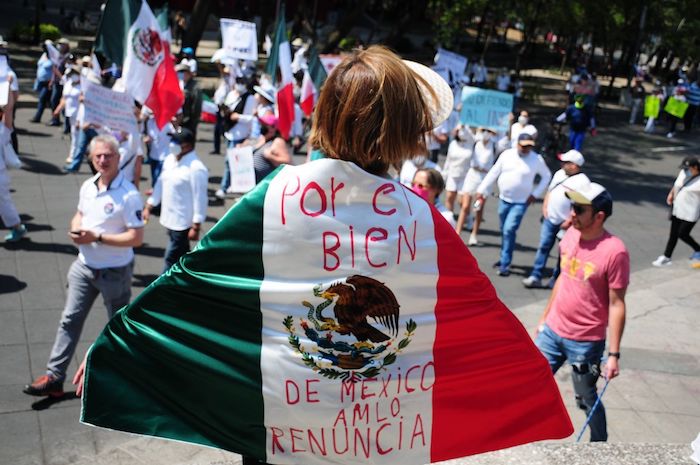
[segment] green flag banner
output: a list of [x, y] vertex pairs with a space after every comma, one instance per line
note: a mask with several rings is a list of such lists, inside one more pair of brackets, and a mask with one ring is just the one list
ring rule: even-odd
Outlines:
[[350, 162], [324, 158], [304, 165], [280, 167], [234, 205], [197, 246], [112, 319], [88, 353], [81, 421], [103, 427], [217, 447], [276, 464], [420, 465], [544, 439], [567, 437], [573, 430], [548, 364], [516, 317], [498, 300], [495, 290], [457, 234], [436, 208], [397, 182], [369, 174]]

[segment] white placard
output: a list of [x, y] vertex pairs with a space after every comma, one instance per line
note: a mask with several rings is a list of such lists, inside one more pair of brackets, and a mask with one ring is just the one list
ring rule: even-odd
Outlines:
[[320, 60], [325, 70], [327, 75], [330, 75], [331, 71], [341, 62], [343, 58], [341, 55], [329, 54], [323, 54], [319, 56]]
[[[450, 85], [452, 87], [461, 80], [464, 75], [466, 67], [468, 63], [468, 59], [465, 57], [456, 53], [440, 48], [438, 48], [435, 58], [435, 68], [444, 72], [447, 76], [447, 81]], [[444, 78], [446, 76], [439, 72]]]
[[256, 24], [251, 22], [222, 18], [220, 21], [222, 40], [222, 47], [226, 52], [229, 57], [246, 60], [257, 61], [258, 55]]
[[82, 79], [85, 112], [83, 121], [86, 123], [91, 123], [102, 126], [106, 126], [115, 130], [122, 130], [128, 132], [134, 132], [136, 125], [136, 120], [134, 114], [134, 106], [133, 99], [129, 94], [115, 91], [106, 87], [94, 83], [86, 79]]
[[0, 55], [0, 106], [6, 106], [9, 100], [9, 83], [8, 81], [9, 67], [7, 63], [7, 57], [3, 55]]
[[253, 151], [251, 146], [237, 148], [228, 148], [226, 155], [228, 160], [231, 178], [231, 182], [230, 191], [236, 193], [246, 193], [254, 188], [256, 184], [255, 179], [255, 174], [253, 160]]

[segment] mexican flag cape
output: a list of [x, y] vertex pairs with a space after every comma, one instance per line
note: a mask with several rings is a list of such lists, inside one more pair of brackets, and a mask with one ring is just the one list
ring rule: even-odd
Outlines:
[[81, 421], [87, 424], [223, 448], [275, 464], [424, 464], [544, 439], [568, 437], [573, 430], [549, 367], [516, 317], [498, 300], [493, 287], [459, 237], [435, 208], [396, 182], [368, 174], [351, 163], [324, 158], [305, 165], [280, 167], [230, 209], [197, 246], [110, 321], [89, 352]]

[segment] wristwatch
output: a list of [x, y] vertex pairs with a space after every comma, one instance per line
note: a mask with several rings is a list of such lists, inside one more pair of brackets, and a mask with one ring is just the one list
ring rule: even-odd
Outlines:
[[608, 352], [608, 357], [616, 357], [619, 361], [620, 357], [620, 352]]

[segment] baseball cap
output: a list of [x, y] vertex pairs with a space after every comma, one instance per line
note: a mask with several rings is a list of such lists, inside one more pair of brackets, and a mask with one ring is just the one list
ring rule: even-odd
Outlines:
[[182, 49], [182, 53], [187, 54], [193, 54], [194, 52], [192, 48], [190, 47], [186, 47]]
[[[427, 104], [430, 111], [433, 126], [436, 127], [446, 120], [452, 111], [454, 106], [454, 95], [448, 83], [438, 74], [428, 67], [413, 61], [403, 60], [406, 65], [419, 76], [423, 79], [424, 83], [418, 80], [417, 81], [419, 89]], [[430, 92], [430, 88], [434, 92]]]
[[563, 162], [572, 162], [580, 167], [584, 164], [585, 160], [583, 156], [579, 151], [573, 149], [558, 156], [559, 160]]
[[182, 127], [173, 132], [168, 133], [172, 140], [179, 143], [187, 143], [194, 144], [195, 140], [193, 132], [187, 128]]
[[533, 146], [536, 144], [532, 135], [527, 133], [523, 133], [519, 135], [518, 140], [518, 145], [525, 146]]
[[591, 183], [577, 190], [571, 190], [566, 192], [565, 195], [574, 203], [580, 205], [591, 205], [595, 212], [600, 211], [604, 212], [606, 217], [608, 217], [612, 215], [613, 202], [612, 197], [605, 187], [597, 183], [591, 182]]
[[684, 158], [680, 166], [680, 168], [687, 168], [691, 166], [698, 167], [700, 167], [700, 160], [694, 157], [689, 156]]

